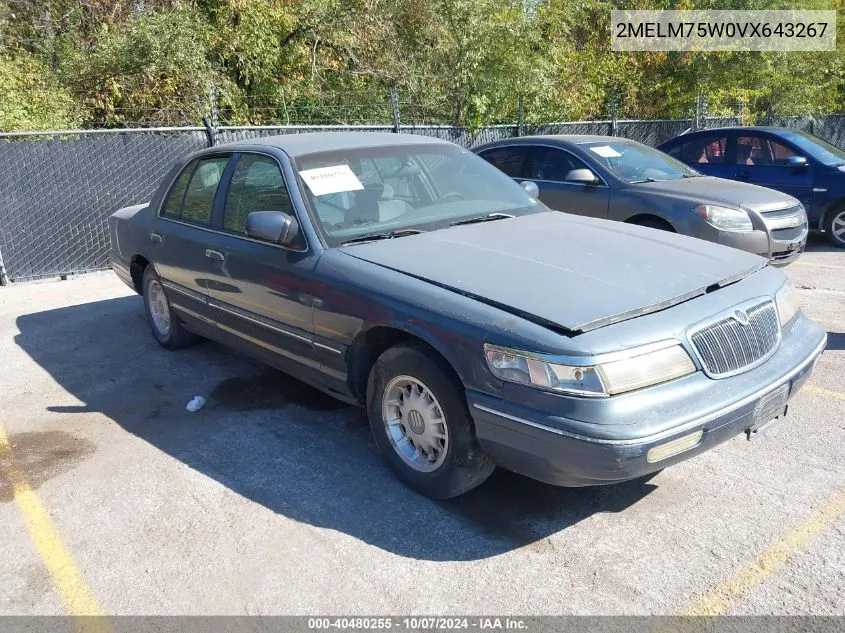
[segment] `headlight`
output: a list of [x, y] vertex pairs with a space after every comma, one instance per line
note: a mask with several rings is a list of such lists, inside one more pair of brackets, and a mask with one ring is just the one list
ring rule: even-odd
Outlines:
[[782, 328], [793, 318], [800, 308], [798, 294], [791, 282], [788, 281], [778, 292], [776, 296], [776, 303], [778, 311], [780, 324]]
[[607, 396], [626, 392], [661, 383], [693, 373], [697, 370], [688, 354], [681, 346], [676, 344], [654, 350], [652, 345], [646, 346], [640, 354], [635, 350], [628, 350], [624, 358], [588, 365], [573, 365], [555, 362], [553, 358], [487, 344], [484, 348], [488, 365], [493, 374], [504, 380], [568, 394], [587, 396]]
[[722, 230], [733, 231], [750, 231], [754, 228], [747, 212], [742, 210], [706, 204], [695, 207], [694, 211], [714, 227]]

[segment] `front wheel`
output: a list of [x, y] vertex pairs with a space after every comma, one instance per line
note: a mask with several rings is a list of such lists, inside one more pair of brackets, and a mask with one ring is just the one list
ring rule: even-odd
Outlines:
[[398, 478], [415, 491], [435, 499], [445, 499], [460, 495], [483, 483], [496, 467], [481, 450], [475, 437], [464, 394], [457, 379], [437, 356], [420, 344], [400, 344], [384, 352], [375, 363], [369, 375], [367, 394], [367, 408], [371, 430], [376, 444]]
[[828, 213], [825, 224], [825, 229], [829, 239], [834, 245], [840, 248], [845, 248], [845, 205], [841, 205]]

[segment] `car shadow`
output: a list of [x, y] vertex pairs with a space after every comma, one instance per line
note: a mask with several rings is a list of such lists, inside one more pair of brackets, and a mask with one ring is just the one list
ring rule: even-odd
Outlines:
[[[399, 556], [436, 561], [481, 559], [538, 543], [596, 513], [623, 511], [656, 489], [645, 479], [609, 487], [568, 489], [552, 487], [499, 469], [483, 486], [455, 500], [436, 502], [412, 493], [394, 478], [375, 450], [363, 410], [343, 404], [310, 387], [209, 341], [175, 353], [159, 348], [148, 331], [139, 297], [124, 297], [19, 316], [16, 343], [83, 405], [47, 407], [52, 411], [70, 415], [91, 411], [101, 412], [126, 430], [168, 455], [272, 511], [298, 521], [341, 532]], [[206, 407], [194, 414], [186, 412], [185, 403], [197, 394], [207, 397]]]
[[811, 231], [808, 236], [805, 251], [810, 252], [843, 253], [843, 249], [833, 245], [825, 234], [818, 232]]

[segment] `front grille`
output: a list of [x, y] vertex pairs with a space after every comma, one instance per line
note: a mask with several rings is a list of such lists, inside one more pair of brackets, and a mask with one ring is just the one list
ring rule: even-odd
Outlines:
[[792, 241], [800, 238], [804, 236], [808, 229], [808, 224], [805, 222], [796, 227], [777, 229], [772, 229], [771, 234], [773, 239], [779, 241]]
[[802, 213], [804, 210], [801, 204], [781, 209], [766, 211], [762, 211], [761, 214], [765, 219], [771, 219], [785, 217]]
[[[753, 366], [773, 352], [780, 340], [780, 328], [776, 307], [772, 300], [768, 299], [750, 307], [740, 308], [715, 321], [693, 332], [690, 336], [690, 340], [706, 372], [712, 377], [722, 377], [740, 372]], [[743, 326], [734, 314], [743, 310], [747, 316], [748, 324]]]

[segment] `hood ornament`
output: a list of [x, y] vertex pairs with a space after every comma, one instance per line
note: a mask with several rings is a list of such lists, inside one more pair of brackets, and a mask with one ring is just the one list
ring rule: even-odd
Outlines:
[[743, 310], [737, 310], [734, 312], [733, 317], [740, 325], [744, 327], [749, 325], [749, 318], [747, 313]]

